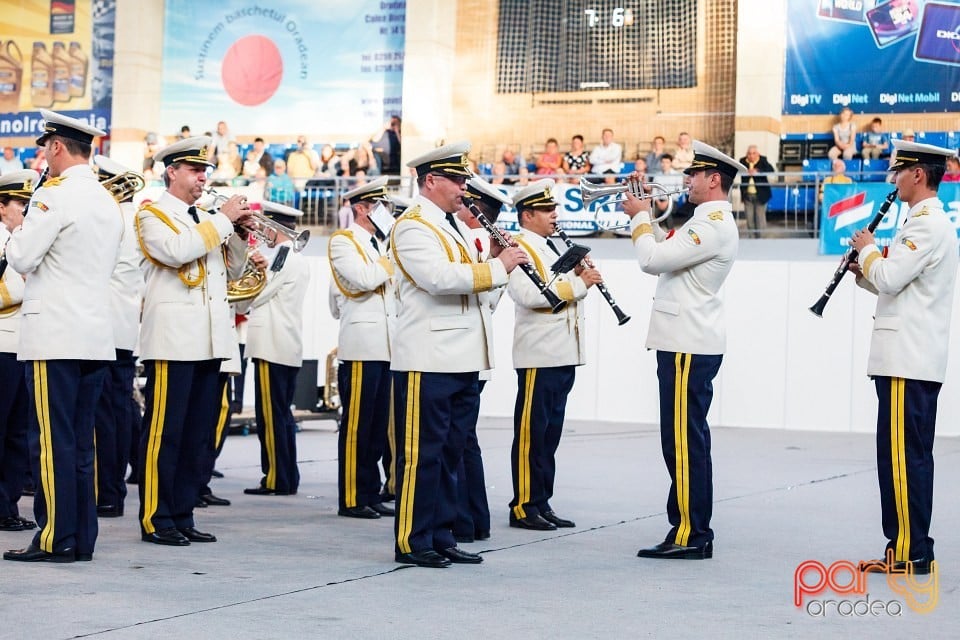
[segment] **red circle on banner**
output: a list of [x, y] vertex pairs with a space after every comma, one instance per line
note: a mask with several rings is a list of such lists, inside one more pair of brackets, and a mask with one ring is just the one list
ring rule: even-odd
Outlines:
[[254, 106], [264, 103], [272, 97], [278, 88], [283, 76], [283, 62], [280, 52], [272, 40], [262, 35], [250, 35], [239, 39], [232, 44], [223, 58], [221, 72], [223, 85], [229, 96], [236, 102], [245, 106]]

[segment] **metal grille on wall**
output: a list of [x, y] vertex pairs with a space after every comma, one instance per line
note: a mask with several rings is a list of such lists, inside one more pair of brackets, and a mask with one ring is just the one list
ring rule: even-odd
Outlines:
[[683, 88], [697, 86], [696, 72], [698, 0], [676, 0], [668, 3], [656, 0], [500, 0], [497, 65], [497, 92], [502, 93], [573, 92], [588, 89], [608, 89], [621, 90]]

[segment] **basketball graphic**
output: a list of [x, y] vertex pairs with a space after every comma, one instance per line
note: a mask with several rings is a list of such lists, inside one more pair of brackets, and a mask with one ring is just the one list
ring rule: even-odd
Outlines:
[[223, 59], [221, 72], [223, 85], [227, 93], [236, 103], [246, 106], [257, 106], [269, 100], [279, 87], [283, 74], [283, 63], [281, 55], [277, 47], [271, 39], [260, 35], [249, 35], [236, 40], [227, 51]]

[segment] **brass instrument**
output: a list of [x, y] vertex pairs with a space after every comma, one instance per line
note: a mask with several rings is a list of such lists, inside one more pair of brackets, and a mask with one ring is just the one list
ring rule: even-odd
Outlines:
[[127, 171], [125, 173], [114, 175], [100, 181], [101, 185], [107, 189], [118, 203], [125, 201], [141, 190], [146, 186], [146, 182], [142, 176], [132, 171]]
[[[613, 200], [602, 204], [598, 210], [604, 206], [622, 201], [621, 194], [629, 193], [639, 199], [658, 199], [669, 198], [670, 204], [664, 212], [651, 221], [660, 222], [664, 220], [673, 212], [673, 197], [687, 192], [687, 189], [669, 190], [665, 187], [657, 183], [642, 183], [631, 181], [614, 185], [597, 185], [592, 183], [585, 178], [581, 178], [580, 187], [584, 206], [588, 207], [599, 199], [614, 195]], [[596, 220], [597, 226], [607, 230], [612, 230], [629, 227], [629, 223], [624, 225], [603, 226]], [[595, 218], [599, 211], [594, 211]]]
[[232, 303], [251, 299], [257, 296], [265, 287], [267, 283], [267, 274], [265, 268], [257, 268], [252, 260], [248, 257], [245, 263], [244, 271], [238, 279], [227, 281], [227, 301]]
[[[308, 244], [310, 237], [310, 229], [297, 231], [275, 221], [258, 211], [251, 211], [250, 216], [256, 223], [256, 229], [246, 229], [262, 242], [266, 243], [272, 240], [266, 236], [266, 229], [274, 232], [280, 241], [290, 241], [294, 252], [299, 252]], [[227, 201], [229, 197], [219, 193], [211, 187], [204, 187], [204, 191], [214, 197], [213, 207], [217, 207]]]
[[336, 347], [327, 354], [325, 365], [325, 381], [323, 395], [323, 404], [322, 409], [326, 411], [338, 411], [341, 407], [338, 384], [338, 372], [339, 364], [337, 347]]

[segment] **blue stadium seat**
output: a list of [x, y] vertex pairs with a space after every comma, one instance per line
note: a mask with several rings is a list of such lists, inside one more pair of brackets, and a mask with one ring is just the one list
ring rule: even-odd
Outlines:
[[803, 181], [812, 181], [814, 178], [816, 173], [823, 173], [827, 174], [831, 173], [831, 167], [832, 161], [828, 158], [813, 158], [803, 160], [802, 164], [803, 170]]
[[[862, 169], [862, 159], [852, 159], [850, 160], [844, 160], [846, 168], [846, 172], [849, 174], [854, 173], [859, 173]], [[828, 166], [827, 171], [832, 172], [831, 166]]]
[[636, 167], [636, 162], [625, 162], [621, 172], [624, 173], [630, 173], [634, 171]]
[[868, 159], [862, 161], [861, 171], [864, 173], [860, 176], [863, 181], [876, 182], [883, 182], [886, 178], [886, 173], [890, 163], [888, 159], [872, 160]]
[[480, 163], [478, 166], [479, 174], [485, 176], [492, 176], [493, 172], [493, 163]]
[[947, 147], [949, 148], [956, 149], [960, 148], [960, 132], [951, 131], [947, 133]]
[[916, 137], [917, 142], [943, 147], [947, 146], [948, 140], [947, 132], [917, 132]]

